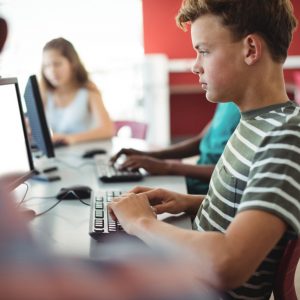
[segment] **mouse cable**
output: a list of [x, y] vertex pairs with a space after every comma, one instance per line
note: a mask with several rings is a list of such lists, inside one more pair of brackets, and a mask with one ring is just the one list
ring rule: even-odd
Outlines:
[[90, 206], [92, 206], [88, 203], [87, 203], [81, 199], [78, 199], [79, 201], [85, 205]]
[[58, 200], [54, 205], [53, 205], [47, 209], [41, 212], [36, 214], [35, 217], [38, 217], [45, 214], [57, 206], [63, 199]]
[[22, 198], [20, 202], [18, 202], [17, 207], [19, 207], [24, 201], [26, 196], [29, 189], [29, 186], [27, 182], [24, 182], [21, 184], [26, 186], [26, 189]]
[[[24, 201], [22, 202], [25, 203], [35, 199], [43, 199], [41, 200], [48, 199], [56, 199], [56, 194], [55, 196], [41, 197], [31, 197], [27, 199]], [[63, 199], [59, 199], [61, 200], [65, 200], [64, 199], [67, 195], [72, 192], [73, 194], [76, 198], [76, 200], [78, 200], [82, 203], [88, 206], [91, 206], [89, 205], [91, 204], [87, 203], [77, 196], [73, 191], [69, 191], [64, 197]]]
[[24, 201], [22, 202], [25, 203], [35, 199], [43, 199], [41, 200], [48, 199], [56, 199], [56, 195], [53, 196], [41, 197], [34, 196], [36, 197], [31, 197], [27, 199]]
[[[69, 191], [63, 198], [58, 201], [53, 205], [46, 209], [46, 210], [36, 214], [35, 217], [37, 217], [45, 214], [54, 208], [63, 200], [64, 200], [67, 195], [71, 192], [72, 192], [77, 199], [82, 203], [85, 205], [89, 206], [91, 205], [85, 202], [76, 195], [73, 191]], [[27, 202], [34, 199], [56, 199], [56, 196], [49, 196], [47, 197], [33, 197], [26, 199], [25, 203], [26, 202]]]
[[[62, 200], [62, 199], [60, 200], [50, 207], [40, 213], [38, 213], [34, 216], [36, 217], [40, 216], [48, 212], [58, 205]], [[46, 197], [33, 197], [26, 199], [27, 200], [22, 202], [24, 203], [34, 199], [56, 199], [56, 196], [50, 196]]]
[[[58, 200], [56, 203], [45, 210], [41, 212], [36, 214], [35, 217], [37, 217], [41, 216], [45, 214], [56, 207], [68, 194], [68, 192], [63, 198]], [[28, 201], [34, 199], [48, 199], [53, 198], [51, 199], [56, 199], [56, 196], [52, 197], [32, 197], [26, 200]]]
[[[37, 217], [43, 215], [51, 210], [59, 204], [62, 200], [62, 199], [60, 200], [50, 207], [46, 209], [46, 210], [39, 213], [36, 213], [35, 217]], [[48, 199], [52, 198], [52, 199], [56, 197], [34, 197], [27, 199], [27, 201], [26, 202], [33, 199]], [[29, 207], [25, 207], [25, 208], [29, 208], [30, 209]]]
[[65, 196], [69, 194], [70, 193], [72, 193], [75, 197], [75, 198], [85, 205], [90, 206], [90, 204], [85, 202], [86, 201], [84, 201], [79, 197], [77, 195], [74, 191], [69, 191]]

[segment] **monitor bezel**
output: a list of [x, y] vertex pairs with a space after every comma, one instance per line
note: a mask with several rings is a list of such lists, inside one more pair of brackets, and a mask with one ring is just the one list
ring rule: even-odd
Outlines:
[[10, 190], [14, 189], [31, 177], [33, 176], [35, 171], [32, 157], [30, 149], [30, 145], [28, 137], [26, 128], [25, 119], [23, 113], [21, 98], [21, 96], [19, 88], [18, 81], [16, 77], [12, 77], [10, 78], [0, 78], [0, 87], [1, 85], [5, 85], [14, 84], [17, 97], [17, 98], [20, 116], [22, 125], [24, 138], [26, 146], [28, 162], [29, 164], [29, 171], [24, 173], [13, 173], [5, 175], [1, 177], [0, 181], [5, 183], [6, 187]]
[[[25, 97], [25, 93], [27, 89], [28, 88], [32, 88], [33, 97], [34, 105], [35, 105], [38, 116], [37, 117], [40, 124], [41, 131], [43, 141], [44, 141], [46, 153], [41, 149], [38, 149], [45, 155], [49, 158], [55, 157], [55, 153], [54, 148], [51, 137], [49, 128], [48, 126], [46, 117], [41, 96], [37, 79], [36, 75], [31, 75], [28, 79], [26, 85], [23, 96], [25, 101], [27, 110], [30, 109], [27, 101]], [[32, 126], [29, 115], [28, 115], [30, 126]], [[31, 87], [28, 86], [31, 85]]]

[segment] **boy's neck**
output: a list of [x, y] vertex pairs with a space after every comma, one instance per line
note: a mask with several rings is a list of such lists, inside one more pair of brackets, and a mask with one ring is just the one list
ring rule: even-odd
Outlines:
[[246, 83], [245, 84], [245, 91], [243, 99], [237, 100], [236, 103], [239, 107], [242, 113], [244, 112], [262, 108], [273, 105], [284, 103], [289, 100], [288, 96], [286, 92], [283, 71], [281, 64], [272, 64], [270, 65], [262, 65], [254, 69], [252, 73], [248, 74], [249, 75]]

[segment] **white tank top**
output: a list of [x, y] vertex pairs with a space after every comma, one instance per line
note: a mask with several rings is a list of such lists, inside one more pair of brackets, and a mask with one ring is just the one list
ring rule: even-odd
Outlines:
[[48, 125], [53, 132], [58, 133], [64, 134], [77, 133], [85, 131], [95, 127], [95, 123], [92, 116], [91, 112], [89, 111], [88, 98], [88, 90], [85, 88], [80, 88], [76, 94], [74, 100], [66, 107], [57, 107], [54, 102], [53, 95], [52, 93], [48, 93], [47, 98], [46, 113]]

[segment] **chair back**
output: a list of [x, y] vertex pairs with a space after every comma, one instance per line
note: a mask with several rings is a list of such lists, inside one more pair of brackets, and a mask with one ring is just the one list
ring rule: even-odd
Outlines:
[[130, 130], [129, 138], [130, 137], [140, 139], [145, 139], [146, 137], [148, 126], [146, 123], [135, 121], [125, 120], [121, 120], [123, 121], [114, 121], [115, 129], [115, 135], [118, 135], [119, 131], [125, 127], [129, 128]]
[[280, 263], [277, 272], [273, 289], [274, 300], [298, 300], [296, 293], [295, 286], [295, 274], [297, 266], [299, 261], [300, 255], [300, 237], [296, 240], [290, 240], [287, 245]]

